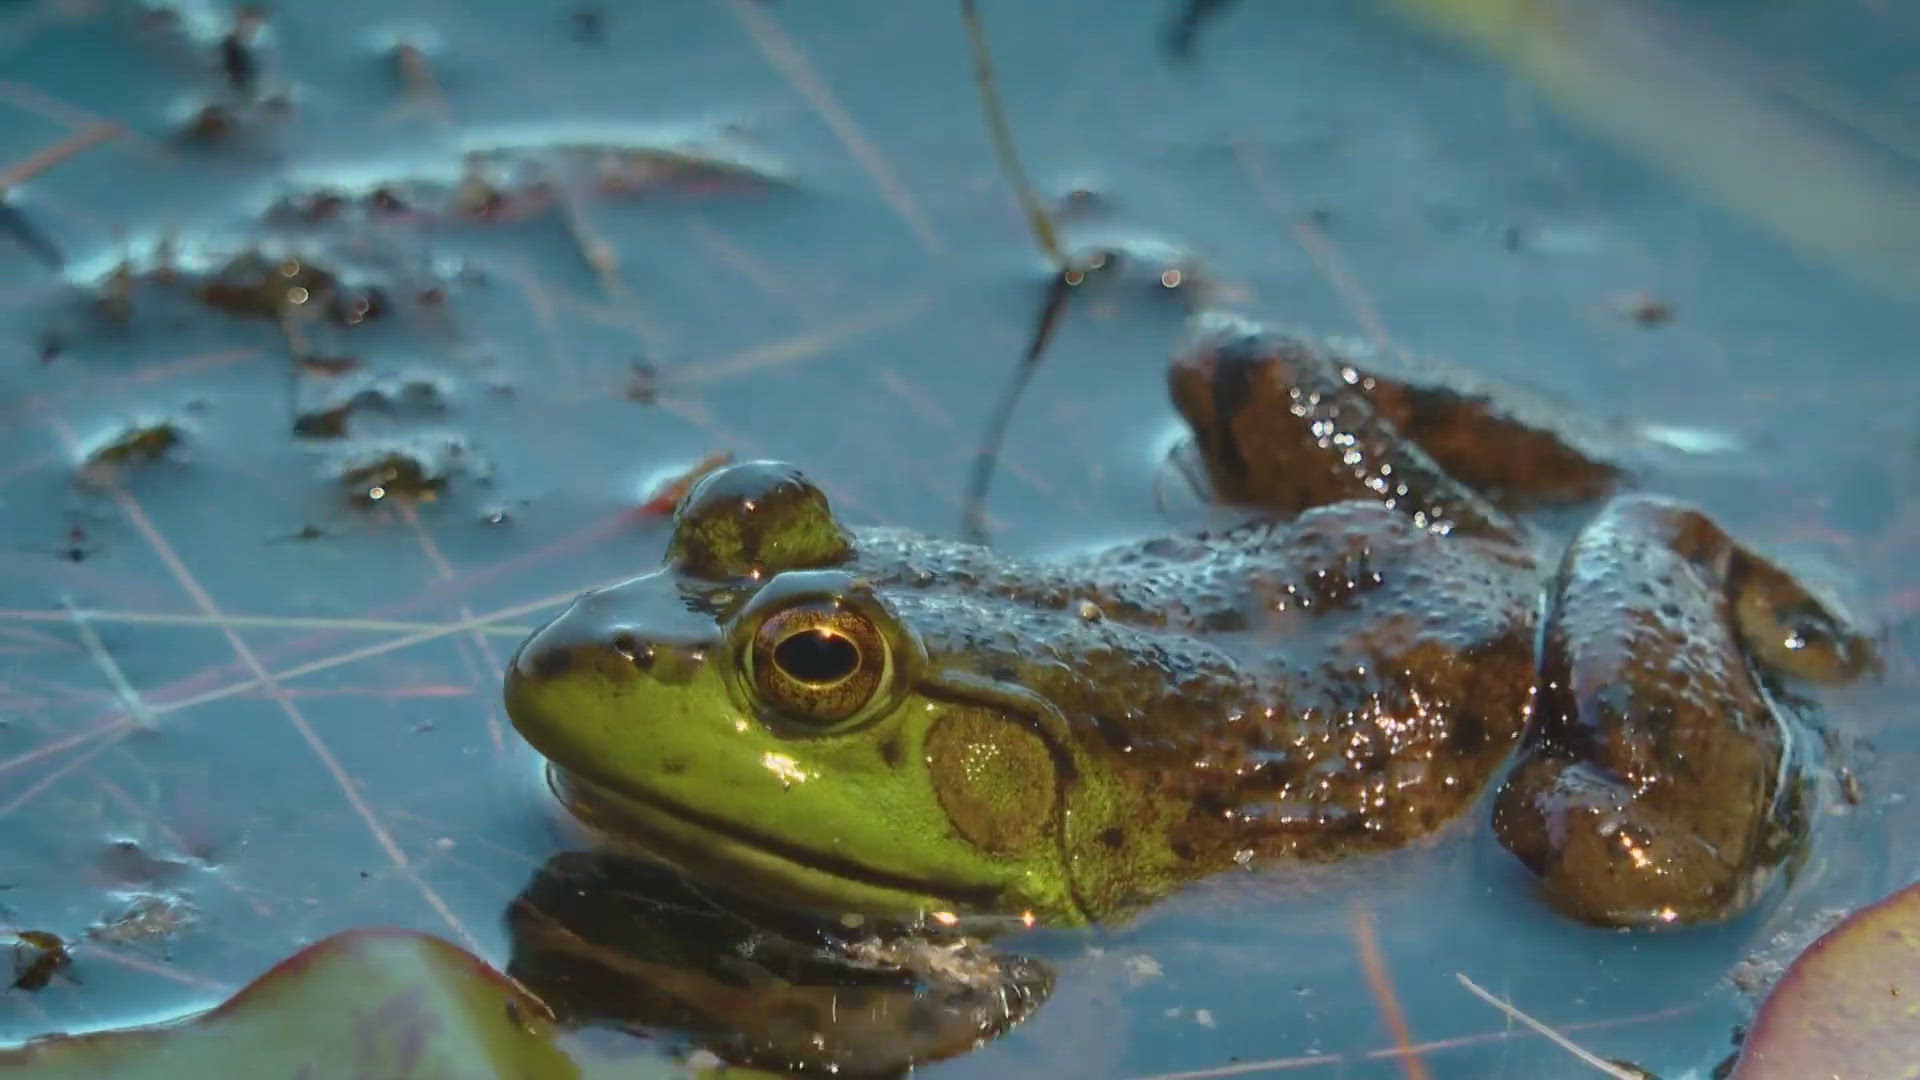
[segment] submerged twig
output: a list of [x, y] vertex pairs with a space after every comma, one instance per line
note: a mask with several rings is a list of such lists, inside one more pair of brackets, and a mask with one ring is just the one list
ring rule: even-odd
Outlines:
[[103, 142], [124, 134], [124, 125], [116, 121], [101, 121], [81, 130], [66, 138], [29, 156], [26, 160], [0, 171], [0, 197], [14, 186], [29, 180], [50, 168]]
[[619, 300], [625, 295], [619, 275], [619, 256], [613, 245], [594, 230], [577, 196], [557, 177], [549, 178], [563, 222], [570, 237], [575, 243], [585, 264], [594, 272], [600, 283], [604, 294], [611, 300]]
[[[212, 628], [229, 627], [386, 633], [425, 631], [436, 632], [446, 629], [446, 624], [426, 621], [332, 617], [235, 615], [224, 613], [217, 617], [195, 614], [70, 607], [64, 610], [0, 609], [0, 623], [15, 622], [102, 623]], [[473, 628], [489, 634], [509, 638], [524, 638], [537, 627], [531, 625], [488, 623]]]
[[1197, 38], [1202, 28], [1219, 17], [1237, 0], [1185, 0], [1180, 10], [1169, 23], [1163, 37], [1163, 44], [1168, 54], [1175, 60], [1184, 62], [1192, 59]]
[[1414, 1049], [1411, 1030], [1386, 965], [1373, 924], [1372, 913], [1365, 907], [1357, 902], [1349, 910], [1350, 928], [1371, 995], [1378, 1010], [1380, 1020], [1392, 1036], [1406, 1080], [1430, 1080], [1430, 1074], [1423, 1060]]
[[1481, 987], [1463, 973], [1456, 971], [1456, 979], [1468, 990], [1512, 1019], [1516, 1019], [1588, 1065], [1617, 1080], [1644, 1080], [1647, 1074], [1639, 1071], [1631, 1072], [1579, 1046], [1563, 1035]]
[[151, 730], [155, 727], [155, 718], [140, 694], [131, 684], [121, 667], [111, 654], [85, 614], [73, 605], [70, 599], [63, 599], [63, 605], [67, 610], [70, 622], [80, 640], [128, 714], [140, 728]]
[[1052, 278], [1032, 339], [998, 405], [977, 454], [963, 501], [961, 535], [971, 542], [985, 544], [987, 540], [984, 505], [994, 469], [1005, 435], [1018, 402], [1039, 366], [1070, 292], [1079, 279], [1075, 271], [1064, 271]]
[[983, 115], [1001, 170], [1026, 216], [1037, 246], [1057, 271], [1050, 283], [1030, 344], [997, 406], [976, 457], [963, 504], [960, 531], [965, 538], [977, 543], [986, 543], [984, 503], [1002, 443], [1019, 400], [1037, 370], [1073, 286], [1083, 280], [1086, 272], [1072, 264], [1062, 251], [1054, 225], [1022, 167], [998, 96], [991, 55], [974, 0], [960, 0], [962, 19], [968, 33], [974, 65], [976, 87], [980, 95]]
[[103, 121], [87, 126], [64, 139], [29, 156], [26, 160], [0, 171], [0, 232], [10, 237], [30, 252], [50, 269], [57, 271], [63, 267], [64, 260], [59, 250], [47, 236], [30, 222], [19, 208], [7, 200], [12, 188], [97, 145], [124, 133], [123, 125], [115, 121]]
[[929, 219], [889, 163], [867, 137], [812, 64], [810, 59], [781, 27], [770, 8], [754, 0], [728, 0], [726, 5], [771, 65], [804, 97], [854, 160], [860, 164], [891, 207], [920, 240], [930, 255], [943, 257], [947, 248]]
[[64, 268], [64, 257], [46, 234], [33, 224], [17, 206], [0, 198], [0, 234], [6, 235], [31, 253], [51, 271], [58, 272]]
[[1001, 168], [1016, 198], [1027, 216], [1037, 244], [1045, 256], [1064, 274], [1069, 270], [1068, 261], [1062, 253], [1052, 221], [1037, 196], [1019, 161], [997, 92], [990, 52], [974, 0], [960, 0], [961, 13], [969, 38], [974, 65], [976, 86], [980, 95], [985, 122]]

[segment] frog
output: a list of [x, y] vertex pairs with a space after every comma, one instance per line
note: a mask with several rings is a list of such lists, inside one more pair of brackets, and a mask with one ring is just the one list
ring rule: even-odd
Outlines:
[[[523, 643], [505, 671], [505, 707], [518, 733], [545, 759], [551, 788], [577, 819], [722, 892], [825, 915], [907, 919], [987, 917], [1072, 926], [1112, 921], [1235, 867], [1342, 863], [1438, 840], [1488, 794], [1490, 828], [1555, 910], [1596, 927], [1652, 927], [1724, 921], [1756, 906], [1803, 857], [1825, 787], [1807, 688], [1859, 679], [1876, 668], [1873, 642], [1846, 610], [1688, 504], [1637, 488], [1635, 470], [1557, 429], [1551, 416], [1358, 363], [1325, 343], [1231, 315], [1199, 316], [1166, 369], [1200, 481], [1232, 522], [1044, 556], [1016, 557], [977, 543], [839, 520], [820, 486], [791, 464], [751, 460], [710, 472], [679, 501], [659, 569], [580, 597]], [[1562, 505], [1587, 514], [1569, 538], [1528, 522], [1532, 511]]]

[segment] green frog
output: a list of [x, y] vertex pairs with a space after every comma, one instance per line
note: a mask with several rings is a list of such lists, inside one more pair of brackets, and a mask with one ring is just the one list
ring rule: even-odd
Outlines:
[[[1218, 315], [1204, 320], [1170, 365], [1170, 390], [1213, 495], [1246, 514], [1240, 525], [1041, 560], [897, 530], [843, 526], [816, 485], [783, 463], [745, 462], [709, 474], [680, 501], [661, 570], [584, 596], [524, 644], [506, 674], [506, 706], [520, 734], [549, 761], [552, 786], [581, 820], [637, 843], [700, 882], [781, 906], [888, 917], [982, 914], [1077, 925], [1119, 916], [1211, 874], [1273, 860], [1340, 861], [1435, 835], [1498, 777], [1491, 826], [1559, 910], [1588, 923], [1622, 926], [1716, 921], [1751, 907], [1804, 844], [1818, 786], [1814, 742], [1792, 709], [1792, 682], [1851, 680], [1874, 664], [1871, 645], [1838, 611], [1688, 505], [1625, 489], [1626, 470], [1494, 398], [1371, 372], [1296, 338]], [[1607, 500], [1568, 543], [1556, 543], [1518, 516], [1522, 509]]]

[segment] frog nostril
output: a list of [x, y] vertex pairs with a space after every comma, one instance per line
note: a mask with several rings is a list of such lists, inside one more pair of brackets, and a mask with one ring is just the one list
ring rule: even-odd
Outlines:
[[657, 656], [656, 647], [638, 640], [634, 634], [622, 632], [613, 636], [611, 643], [613, 649], [639, 671], [649, 671], [654, 667]]
[[529, 668], [535, 679], [548, 680], [556, 679], [565, 673], [571, 666], [573, 657], [572, 650], [564, 648], [551, 648], [535, 651], [529, 658]]

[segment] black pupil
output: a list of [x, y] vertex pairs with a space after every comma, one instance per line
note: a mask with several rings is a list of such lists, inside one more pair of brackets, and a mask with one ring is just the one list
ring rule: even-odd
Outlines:
[[833, 684], [855, 672], [860, 660], [859, 650], [848, 638], [824, 629], [811, 629], [792, 634], [778, 644], [773, 653], [774, 660], [789, 677], [801, 682], [816, 685]]

